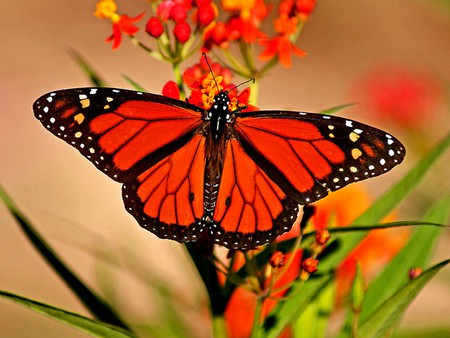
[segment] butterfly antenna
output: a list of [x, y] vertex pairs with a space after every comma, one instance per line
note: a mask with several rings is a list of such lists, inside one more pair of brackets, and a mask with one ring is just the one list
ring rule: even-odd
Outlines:
[[219, 93], [220, 91], [218, 84], [214, 75], [214, 73], [210, 64], [207, 56], [205, 52], [202, 52], [203, 57], [205, 58], [206, 64], [207, 64], [215, 84], [218, 91]]
[[228, 90], [228, 92], [230, 92], [236, 89], [241, 86], [250, 82], [255, 83], [255, 78], [251, 78], [239, 84], [232, 88], [233, 89]]

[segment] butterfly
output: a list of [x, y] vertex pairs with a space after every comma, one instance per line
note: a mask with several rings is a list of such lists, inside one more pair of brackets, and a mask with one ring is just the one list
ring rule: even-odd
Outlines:
[[77, 149], [100, 170], [114, 180], [123, 183], [122, 192], [125, 208], [141, 226], [161, 238], [183, 242], [194, 242], [200, 239], [232, 249], [248, 250], [271, 242], [278, 236], [290, 230], [299, 212], [299, 205], [310, 204], [351, 183], [383, 174], [402, 162], [406, 149], [395, 137], [381, 130], [349, 119], [327, 115], [295, 111], [273, 110], [246, 111], [241, 107], [231, 110], [229, 91], [219, 91], [210, 109], [205, 110], [187, 102], [145, 92], [111, 88], [78, 88], [55, 91], [44, 95], [33, 104], [35, 116], [48, 130]]

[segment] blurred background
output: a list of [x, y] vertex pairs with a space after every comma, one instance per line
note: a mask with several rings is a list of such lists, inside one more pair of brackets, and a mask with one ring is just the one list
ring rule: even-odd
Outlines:
[[[111, 32], [110, 23], [97, 20], [93, 15], [96, 1], [18, 1], [0, 1], [0, 40], [2, 44], [0, 58], [0, 184], [68, 264], [102, 294], [127, 308], [126, 312], [141, 322], [156, 319], [156, 295], [145, 286], [159, 278], [172, 283], [175, 289], [183, 290], [184, 301], [194, 309], [196, 302], [203, 301], [201, 285], [180, 245], [170, 241], [162, 241], [143, 230], [123, 208], [120, 185], [103, 175], [73, 149], [47, 132], [33, 116], [31, 105], [42, 93], [57, 89], [91, 85], [70, 54], [71, 49], [78, 51], [115, 87], [129, 87], [121, 74], [126, 74], [152, 92], [160, 93], [163, 85], [172, 76], [169, 65], [158, 63], [124, 39], [120, 48], [114, 52], [104, 41]], [[450, 123], [448, 92], [450, 76], [450, 2], [442, 0], [344, 1], [319, 0], [316, 10], [305, 28], [298, 45], [309, 54], [303, 59], [296, 58], [292, 69], [275, 68], [261, 83], [259, 107], [317, 111], [350, 102], [358, 103], [339, 114], [377, 126], [394, 134], [405, 144], [408, 151], [406, 161], [393, 172], [368, 182], [367, 186], [373, 197], [381, 194], [414, 165], [448, 130]], [[86, 315], [86, 311], [29, 244], [4, 206], [0, 204], [0, 288], [21, 295]], [[417, 328], [436, 326], [449, 327], [450, 299], [450, 271], [446, 268], [427, 286], [408, 311], [402, 322], [402, 327]], [[0, 300], [0, 328], [2, 337], [87, 337], [81, 333], [4, 300]], [[398, 210], [398, 219], [416, 220], [437, 196], [441, 197], [450, 190], [449, 155], [428, 174], [423, 183]], [[147, 8], [145, 1], [118, 1], [120, 12], [135, 16]], [[449, 257], [450, 238], [448, 233], [440, 240], [433, 262]], [[206, 322], [194, 311], [190, 320], [201, 336], [208, 337], [210, 328], [197, 324]], [[141, 276], [129, 274], [126, 267], [141, 271]], [[138, 36], [146, 40], [145, 32]], [[107, 253], [115, 257], [113, 262]]]

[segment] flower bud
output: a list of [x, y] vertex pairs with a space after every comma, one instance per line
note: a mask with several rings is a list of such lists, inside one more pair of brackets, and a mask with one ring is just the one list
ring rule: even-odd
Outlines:
[[281, 251], [278, 251], [274, 252], [269, 260], [270, 265], [275, 268], [278, 268], [284, 266], [286, 262], [285, 256]]
[[217, 15], [217, 11], [214, 7], [215, 5], [211, 3], [207, 3], [200, 6], [197, 11], [197, 20], [198, 24], [202, 27], [206, 27], [207, 26], [215, 19]]
[[170, 13], [170, 18], [176, 22], [185, 21], [187, 17], [187, 12], [186, 7], [182, 4], [176, 4], [171, 8]]
[[409, 270], [409, 276], [410, 280], [412, 280], [416, 278], [420, 275], [421, 275], [423, 271], [422, 270], [422, 269], [418, 267], [414, 267]]
[[164, 86], [162, 92], [163, 95], [170, 98], [176, 99], [180, 99], [180, 91], [178, 85], [173, 81], [168, 81]]
[[304, 259], [302, 263], [302, 269], [309, 274], [311, 274], [317, 271], [318, 269], [318, 265], [319, 261], [311, 257], [307, 257], [309, 258]]
[[146, 25], [145, 31], [150, 35], [155, 38], [157, 38], [161, 36], [164, 31], [164, 28], [159, 18], [155, 17], [151, 17], [148, 21]]
[[315, 236], [316, 242], [319, 245], [323, 245], [327, 243], [330, 237], [329, 232], [327, 229], [322, 229], [318, 231], [317, 231]]
[[177, 22], [173, 31], [175, 37], [177, 41], [183, 44], [184, 43], [189, 39], [191, 33], [191, 29], [189, 25], [186, 21], [179, 21], [181, 22]]

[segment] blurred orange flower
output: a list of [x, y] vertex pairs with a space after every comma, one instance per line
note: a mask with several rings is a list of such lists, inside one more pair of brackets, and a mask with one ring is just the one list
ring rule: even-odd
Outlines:
[[[356, 271], [356, 260], [360, 264], [366, 280], [372, 277], [386, 264], [393, 258], [404, 245], [409, 237], [409, 229], [397, 229], [372, 230], [367, 236], [349, 255], [342, 263], [336, 271], [337, 295], [337, 305], [341, 305], [349, 290]], [[315, 203], [316, 208], [316, 212], [311, 220], [315, 229], [320, 230], [320, 229], [345, 226], [351, 223], [369, 207], [372, 201], [369, 195], [362, 185], [351, 185], [343, 189], [332, 193], [326, 198]], [[386, 222], [395, 220], [395, 215], [391, 214], [382, 221]]]
[[[405, 229], [391, 229], [387, 230], [373, 230], [343, 262], [338, 268], [336, 274], [337, 291], [336, 306], [340, 306], [348, 293], [356, 271], [355, 262], [359, 262], [367, 280], [373, 275], [384, 265], [403, 247], [409, 236], [409, 231]], [[326, 198], [315, 203], [316, 213], [311, 219], [313, 227], [317, 230], [333, 227], [348, 225], [370, 206], [371, 198], [362, 185], [351, 185], [345, 189], [332, 193]], [[257, 300], [257, 295], [241, 287], [237, 287], [233, 293], [225, 311], [225, 316], [230, 338], [248, 337], [251, 331]], [[283, 273], [280, 279], [275, 283], [274, 290], [287, 285], [300, 276], [302, 263], [312, 274], [317, 268], [317, 261], [310, 256], [302, 261], [302, 250], [298, 250], [292, 262]], [[277, 303], [276, 299], [266, 299], [263, 304], [263, 317], [267, 316]], [[299, 229], [298, 220], [290, 232], [279, 237], [278, 241], [284, 240], [298, 236]], [[245, 263], [241, 252], [236, 252], [236, 257], [234, 269], [241, 267]], [[283, 297], [285, 290], [272, 295], [272, 298]], [[290, 337], [290, 332], [288, 328], [284, 333], [284, 337]], [[292, 252], [285, 255], [285, 260], [289, 261]], [[391, 215], [384, 221], [392, 221], [395, 216]]]

